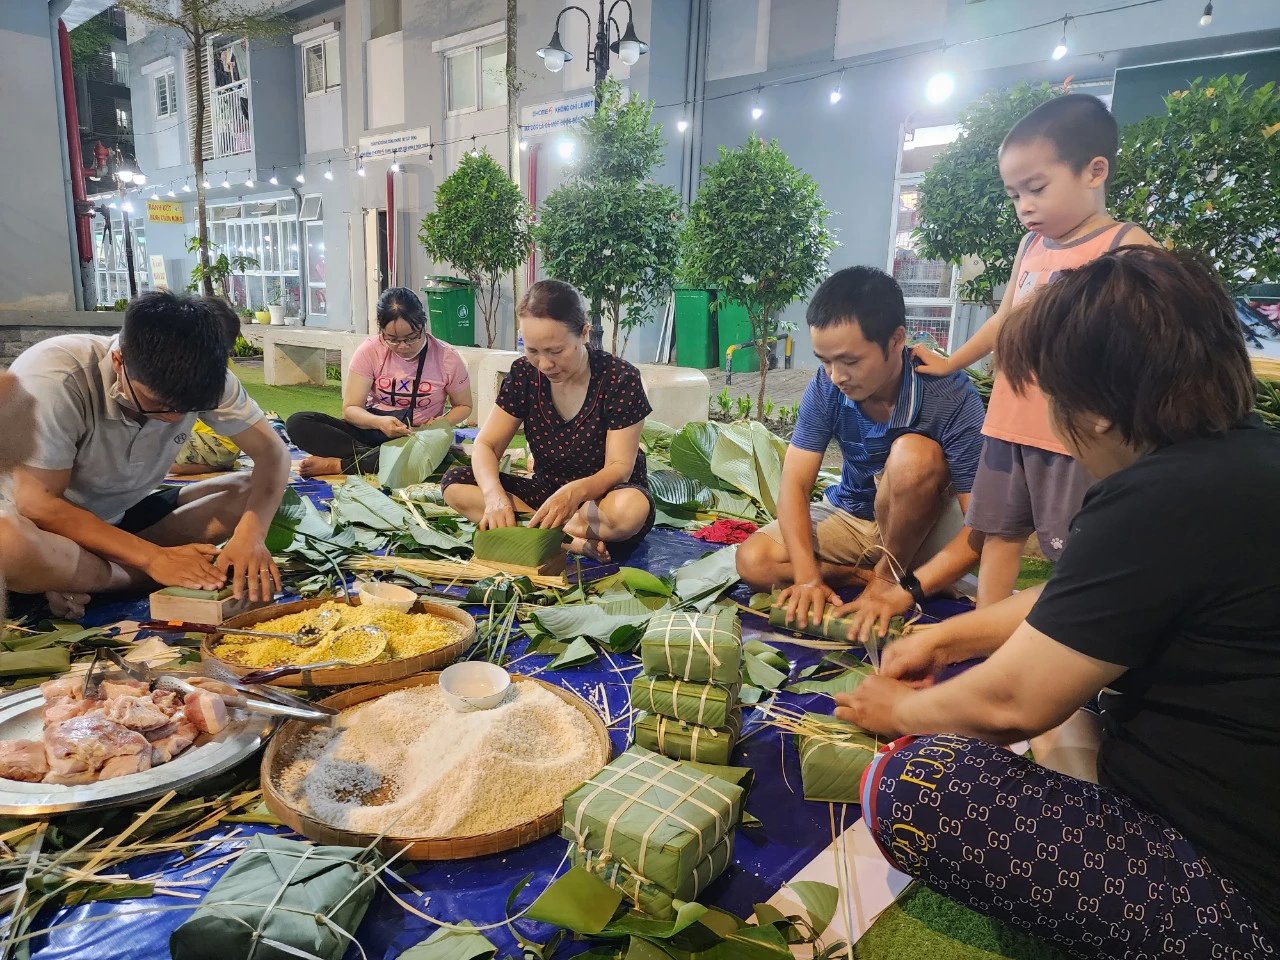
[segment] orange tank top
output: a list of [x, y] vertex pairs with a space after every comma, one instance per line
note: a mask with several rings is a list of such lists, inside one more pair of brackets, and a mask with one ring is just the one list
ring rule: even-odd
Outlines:
[[[1136, 225], [1130, 223], [1113, 223], [1067, 243], [1058, 243], [1033, 232], [1024, 242], [1019, 275], [1011, 287], [1014, 305], [1022, 302], [1035, 291], [1049, 283], [1062, 271], [1082, 266], [1123, 244], [1126, 236]], [[1064, 455], [1070, 455], [1052, 432], [1046, 398], [1032, 385], [1020, 396], [1014, 393], [997, 370], [983, 430], [984, 435], [1014, 443], [1032, 446]]]

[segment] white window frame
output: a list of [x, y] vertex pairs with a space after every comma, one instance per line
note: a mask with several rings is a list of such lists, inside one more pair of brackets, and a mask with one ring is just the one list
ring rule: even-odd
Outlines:
[[[306, 307], [308, 317], [328, 317], [327, 300], [327, 279], [317, 280], [311, 276], [309, 256], [306, 251], [310, 249], [311, 235], [313, 231], [317, 234], [323, 250], [324, 237], [323, 220], [315, 220], [301, 221], [302, 265], [307, 278], [304, 290]], [[312, 311], [311, 306], [312, 290], [320, 290], [324, 292], [326, 309], [324, 312]]]
[[[334, 32], [324, 37], [302, 45], [302, 64], [304, 97], [311, 98], [325, 95], [341, 87], [341, 57], [339, 35]], [[315, 90], [309, 89], [308, 58], [311, 50], [317, 48], [321, 50], [324, 83], [323, 88]], [[333, 73], [337, 73], [337, 79], [331, 79]], [[337, 65], [331, 68], [331, 64]]]
[[[307, 315], [308, 289], [305, 277], [305, 255], [299, 239], [303, 232], [292, 198], [281, 197], [262, 202], [277, 204], [276, 213], [265, 215], [254, 214], [255, 205], [246, 203], [211, 206], [209, 210], [211, 236], [228, 256], [243, 253], [259, 260], [259, 268], [245, 271], [244, 278], [247, 285], [245, 303], [233, 302], [236, 310], [244, 308], [264, 309], [274, 289], [285, 289], [288, 279], [295, 280], [298, 293], [297, 312], [303, 316]], [[274, 261], [269, 260], [264, 238], [264, 227], [273, 227], [280, 249], [276, 252]], [[240, 273], [235, 272], [229, 286], [234, 293]], [[296, 256], [297, 267], [285, 265], [289, 254]], [[292, 212], [286, 208], [293, 204]]]
[[[176, 118], [178, 114], [176, 72], [172, 67], [151, 76], [153, 116], [156, 121]], [[159, 91], [162, 85], [164, 89], [167, 102], [167, 109], [162, 112]]]
[[[506, 36], [495, 36], [482, 40], [459, 44], [444, 51], [442, 63], [447, 116], [458, 116], [506, 106], [506, 90], [505, 79], [503, 85], [503, 98], [499, 103], [489, 104], [484, 103], [483, 51], [486, 48], [501, 44], [505, 48]], [[453, 107], [453, 92], [449, 80], [449, 66], [451, 61], [464, 56], [474, 57], [475, 104], [467, 107]]]
[[[120, 299], [130, 298], [126, 255], [123, 248], [124, 237], [123, 218], [130, 215], [131, 234], [134, 246], [134, 270], [136, 286], [140, 293], [152, 288], [146, 244], [145, 216], [128, 214], [119, 209], [110, 209], [109, 224], [94, 217], [92, 228], [95, 285], [98, 305], [110, 306]], [[109, 230], [112, 237], [112, 244], [108, 252], [104, 234]]]

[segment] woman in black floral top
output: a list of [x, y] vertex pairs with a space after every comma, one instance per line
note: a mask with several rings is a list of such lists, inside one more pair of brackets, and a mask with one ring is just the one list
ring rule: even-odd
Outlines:
[[[517, 513], [531, 513], [530, 526], [563, 529], [572, 539], [569, 550], [609, 560], [608, 544], [628, 548], [639, 542], [653, 526], [655, 511], [640, 443], [645, 418], [651, 411], [638, 370], [627, 362], [588, 347], [588, 327], [582, 300], [576, 289], [563, 281], [546, 280], [533, 284], [516, 309], [526, 355], [515, 361], [477, 438], [470, 468], [452, 468], [441, 481], [447, 503], [483, 528], [515, 526]], [[534, 464], [533, 476], [520, 477], [500, 472], [499, 461], [522, 424]]]

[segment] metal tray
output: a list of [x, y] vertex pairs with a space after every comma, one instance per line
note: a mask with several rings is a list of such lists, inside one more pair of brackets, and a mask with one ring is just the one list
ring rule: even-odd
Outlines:
[[[125, 805], [156, 798], [172, 790], [179, 790], [226, 771], [255, 753], [273, 731], [274, 723], [268, 719], [228, 707], [228, 726], [214, 738], [204, 734], [187, 750], [171, 761], [142, 772], [95, 783], [71, 786], [25, 782], [0, 778], [0, 816], [43, 817], [52, 814]], [[0, 696], [0, 739], [40, 739], [43, 732], [42, 712], [44, 700], [38, 686]]]

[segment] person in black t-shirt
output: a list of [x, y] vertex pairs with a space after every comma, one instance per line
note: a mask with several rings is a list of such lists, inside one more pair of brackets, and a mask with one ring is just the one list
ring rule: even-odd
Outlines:
[[[1251, 415], [1255, 383], [1231, 302], [1209, 270], [1190, 257], [1151, 248], [1123, 248], [1052, 282], [1001, 331], [997, 357], [1015, 388], [1036, 382], [1048, 398], [1057, 433], [1098, 481], [1077, 517], [1066, 552], [1045, 588], [902, 638], [885, 651], [882, 671], [839, 700], [837, 715], [875, 731], [911, 735], [874, 760], [863, 782], [864, 817], [889, 860], [936, 889], [1088, 957], [1267, 957], [1280, 952], [1280, 553], [1280, 436]], [[1000, 747], [1060, 725], [1101, 690], [1102, 721], [1095, 783], [1059, 774]], [[940, 683], [938, 672], [949, 664], [989, 655], [985, 662]]]
[[[516, 309], [526, 355], [514, 361], [476, 440], [470, 467], [449, 470], [441, 481], [446, 502], [484, 529], [516, 525], [516, 513], [530, 513], [529, 526], [563, 529], [572, 539], [567, 549], [604, 560], [610, 559], [609, 544], [629, 550], [654, 526], [656, 506], [648, 488], [646, 462], [639, 445], [645, 419], [651, 411], [637, 368], [603, 351], [589, 349], [587, 321], [580, 294], [571, 284], [545, 279], [531, 286]], [[515, 476], [499, 470], [501, 458], [522, 424], [534, 465], [532, 477]]]

